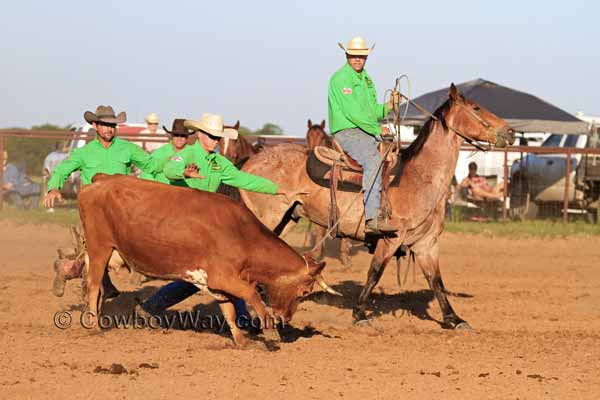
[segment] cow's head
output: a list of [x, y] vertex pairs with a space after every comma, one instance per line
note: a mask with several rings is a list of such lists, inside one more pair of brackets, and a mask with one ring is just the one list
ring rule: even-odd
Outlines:
[[325, 266], [325, 262], [318, 263], [308, 256], [303, 259], [305, 264], [300, 273], [292, 276], [289, 275], [281, 276], [275, 285], [267, 285], [269, 301], [275, 317], [282, 318], [285, 322], [290, 321], [296, 310], [298, 305], [302, 298], [312, 293], [313, 287], [316, 282], [322, 285], [320, 282], [324, 283], [323, 279], [320, 275]]

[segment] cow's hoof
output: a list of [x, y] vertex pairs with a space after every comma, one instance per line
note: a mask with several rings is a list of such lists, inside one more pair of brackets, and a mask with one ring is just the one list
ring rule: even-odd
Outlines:
[[353, 323], [354, 325], [358, 325], [368, 321], [368, 319], [365, 312], [361, 310], [355, 309], [353, 312]]
[[281, 338], [277, 329], [275, 328], [271, 328], [273, 329], [263, 329], [263, 335], [266, 341], [274, 342], [276, 343], [281, 341]]

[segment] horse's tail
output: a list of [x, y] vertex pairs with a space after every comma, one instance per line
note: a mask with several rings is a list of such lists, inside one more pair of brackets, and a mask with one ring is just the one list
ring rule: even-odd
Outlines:
[[[404, 246], [400, 246], [395, 255], [396, 257], [396, 278], [399, 288], [402, 288], [402, 280], [406, 285], [407, 276], [410, 269], [411, 265], [413, 266], [413, 274], [414, 272], [415, 254], [412, 250], [408, 249]], [[401, 262], [402, 258], [408, 254], [407, 268], [404, 275], [404, 279], [401, 279]]]

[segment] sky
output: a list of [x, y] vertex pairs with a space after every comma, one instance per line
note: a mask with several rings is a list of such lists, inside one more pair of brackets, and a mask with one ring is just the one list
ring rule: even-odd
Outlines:
[[242, 125], [256, 130], [268, 121], [280, 125], [288, 135], [305, 135], [307, 119], [319, 122], [327, 117], [327, 85], [330, 76], [346, 62], [337, 42], [347, 43], [352, 36], [364, 36], [369, 44], [377, 43], [365, 66], [375, 83], [382, 101], [384, 91], [394, 85], [396, 76], [407, 74], [410, 80], [410, 95], [414, 97], [455, 83], [481, 78], [536, 95], [569, 112], [600, 115], [600, 2], [587, 1], [409, 1], [212, 1], [21, 1], [4, 2], [0, 27], [0, 127], [25, 127], [47, 123], [62, 125], [83, 123], [83, 113], [101, 104], [111, 104], [117, 113], [126, 110], [129, 122], [142, 122], [147, 112], [156, 112], [168, 128], [175, 117], [198, 118], [205, 112], [221, 114], [231, 124], [239, 119]]

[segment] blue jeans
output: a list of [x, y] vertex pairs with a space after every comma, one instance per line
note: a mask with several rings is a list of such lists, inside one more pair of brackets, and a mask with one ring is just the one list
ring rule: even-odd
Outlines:
[[362, 181], [365, 211], [365, 220], [373, 219], [377, 219], [381, 200], [382, 178], [382, 158], [377, 148], [378, 142], [375, 137], [357, 128], [339, 131], [335, 135], [335, 139], [349, 156], [358, 162], [363, 167], [363, 181]]
[[[169, 283], [161, 288], [144, 302], [141, 305], [144, 310], [152, 314], [160, 314], [170, 307], [186, 299], [199, 291], [200, 289], [194, 285], [188, 282], [178, 280]], [[248, 312], [245, 303], [242, 299], [237, 299], [234, 304], [238, 321], [239, 321], [241, 316], [245, 316], [249, 322]]]

